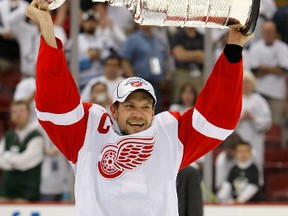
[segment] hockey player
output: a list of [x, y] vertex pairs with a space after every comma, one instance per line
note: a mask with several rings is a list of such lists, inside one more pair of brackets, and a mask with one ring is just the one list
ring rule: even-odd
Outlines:
[[244, 44], [250, 38], [242, 35], [237, 29], [230, 29], [230, 35], [226, 46], [197, 100], [195, 107], [189, 110], [182, 115], [178, 113], [164, 112], [154, 116], [154, 108], [157, 101], [152, 85], [146, 81], [138, 77], [129, 78], [121, 82], [114, 93], [111, 118], [105, 109], [96, 104], [82, 103], [76, 86], [67, 66], [61, 42], [55, 38], [53, 31], [53, 24], [45, 2], [38, 10], [38, 0], [33, 0], [27, 11], [27, 15], [39, 25], [42, 34], [37, 66], [36, 85], [36, 108], [38, 119], [52, 140], [71, 163], [74, 169], [76, 179], [75, 184], [76, 216], [116, 216], [174, 216], [178, 215], [177, 198], [175, 181], [178, 171], [216, 147], [231, 133], [236, 126], [239, 119], [241, 108], [243, 70], [241, 52]]

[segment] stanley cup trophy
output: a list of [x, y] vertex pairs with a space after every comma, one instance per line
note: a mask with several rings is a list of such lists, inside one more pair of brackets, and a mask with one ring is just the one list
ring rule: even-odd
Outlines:
[[[94, 2], [108, 2], [113, 6], [126, 6], [132, 13], [134, 21], [142, 25], [172, 26], [187, 27], [219, 28], [225, 28], [233, 26], [238, 27], [243, 34], [247, 35], [252, 34], [255, 28], [259, 13], [260, 4], [260, 0], [91, 0]], [[65, 0], [54, 0], [49, 6], [50, 9], [54, 9], [60, 6]]]

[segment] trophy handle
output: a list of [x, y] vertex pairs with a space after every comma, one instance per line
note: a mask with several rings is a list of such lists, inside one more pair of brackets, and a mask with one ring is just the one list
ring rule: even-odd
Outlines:
[[253, 0], [252, 6], [251, 7], [251, 11], [247, 26], [245, 27], [240, 29], [240, 32], [244, 35], [249, 35], [253, 33], [255, 29], [257, 22], [259, 14], [260, 6], [260, 0]]

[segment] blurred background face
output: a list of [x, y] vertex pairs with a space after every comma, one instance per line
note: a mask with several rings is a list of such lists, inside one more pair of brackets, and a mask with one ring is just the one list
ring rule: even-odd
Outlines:
[[25, 127], [26, 127], [29, 122], [30, 114], [30, 112], [26, 104], [22, 103], [24, 104], [15, 104], [11, 106], [11, 120], [13, 124], [14, 124], [17, 129], [21, 129]]
[[237, 145], [235, 155], [237, 160], [241, 162], [246, 162], [251, 159], [251, 147], [246, 145]]
[[107, 10], [108, 6], [107, 2], [105, 3], [96, 3], [94, 7], [94, 10], [99, 18], [103, 18], [103, 17], [107, 16]]
[[181, 100], [182, 104], [186, 107], [191, 107], [195, 105], [196, 93], [192, 86], [188, 85], [187, 85], [185, 86], [184, 86], [181, 92]]
[[273, 43], [277, 36], [277, 34], [276, 27], [274, 23], [270, 21], [263, 23], [262, 32], [263, 38], [265, 42], [265, 43], [269, 45]]
[[119, 75], [121, 67], [121, 64], [120, 59], [114, 58], [112, 58], [107, 60], [104, 66], [104, 72], [106, 77], [111, 80], [116, 79]]
[[91, 103], [95, 103], [101, 105], [101, 106], [105, 106], [107, 104], [105, 104], [107, 100], [107, 90], [106, 86], [102, 83], [98, 83], [94, 85], [91, 90], [91, 94], [90, 101]]
[[90, 34], [88, 35], [93, 35], [95, 32], [97, 25], [97, 23], [95, 19], [89, 19], [84, 21], [83, 20], [82, 27], [84, 32]]

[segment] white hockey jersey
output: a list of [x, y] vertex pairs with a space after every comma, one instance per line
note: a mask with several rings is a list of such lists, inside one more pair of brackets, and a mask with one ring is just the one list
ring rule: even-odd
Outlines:
[[37, 87], [36, 94], [36, 110], [39, 121], [52, 140], [72, 164], [74, 168], [76, 179], [75, 186], [76, 216], [174, 216], [178, 215], [176, 187], [176, 178], [178, 170], [188, 165], [214, 148], [231, 133], [236, 126], [240, 115], [241, 107], [243, 70], [241, 61], [237, 63], [229, 63], [224, 54], [222, 54], [204, 88], [198, 97], [195, 108], [189, 110], [182, 115], [178, 113], [164, 112], [155, 116], [151, 126], [144, 131], [130, 135], [119, 135], [115, 130], [111, 120], [105, 109], [99, 106], [86, 103], [81, 103], [79, 93], [67, 66], [60, 41], [58, 39], [58, 49], [52, 48], [41, 38], [37, 69], [36, 83]]

